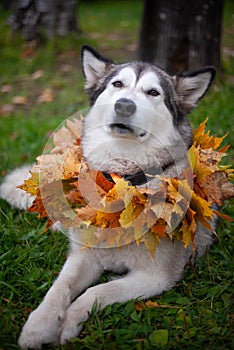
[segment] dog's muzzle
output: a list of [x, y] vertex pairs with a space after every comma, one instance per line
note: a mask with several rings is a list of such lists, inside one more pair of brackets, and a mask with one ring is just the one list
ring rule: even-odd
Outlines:
[[132, 119], [131, 118], [135, 113], [137, 108], [136, 104], [131, 100], [126, 98], [122, 98], [117, 100], [114, 106], [114, 108], [116, 115], [114, 123], [111, 123], [110, 126], [111, 130], [119, 135], [125, 136], [132, 135], [139, 136], [143, 136], [147, 133], [144, 130], [135, 125], [134, 124]]

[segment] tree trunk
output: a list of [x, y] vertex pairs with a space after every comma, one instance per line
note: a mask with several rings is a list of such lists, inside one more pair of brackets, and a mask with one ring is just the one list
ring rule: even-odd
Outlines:
[[15, 0], [12, 5], [13, 13], [8, 19], [8, 24], [15, 30], [21, 30], [23, 37], [27, 40], [32, 40], [37, 39], [40, 35], [40, 28], [44, 28], [46, 33], [50, 37], [57, 35], [63, 36], [67, 35], [71, 31], [77, 31], [78, 29], [76, 17], [76, 10], [77, 0]]
[[186, 0], [144, 0], [144, 8], [140, 38], [139, 55], [141, 60], [152, 62], [171, 73], [173, 73], [184, 70], [193, 69], [206, 65], [215, 65], [218, 69], [220, 66], [220, 46], [221, 28], [223, 0], [198, 0], [192, 3]]

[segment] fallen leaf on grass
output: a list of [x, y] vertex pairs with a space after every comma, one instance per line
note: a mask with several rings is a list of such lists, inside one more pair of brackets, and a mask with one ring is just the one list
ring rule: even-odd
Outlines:
[[13, 97], [13, 101], [12, 99], [13, 104], [18, 105], [24, 105], [28, 102], [28, 98], [25, 96], [17, 96]]
[[146, 309], [144, 308], [164, 308], [175, 309], [179, 309], [180, 307], [181, 306], [170, 305], [160, 304], [157, 302], [149, 300], [145, 301], [147, 302], [136, 302], [134, 303], [134, 307], [136, 311], [142, 311]]
[[3, 85], [0, 90], [2, 94], [3, 93], [8, 93], [12, 91], [12, 86], [8, 84], [4, 85]]
[[54, 94], [52, 90], [53, 89], [47, 88], [41, 93], [42, 94], [38, 97], [37, 102], [39, 103], [50, 102], [54, 100]]
[[72, 66], [69, 64], [64, 64], [60, 67], [60, 71], [61, 71], [65, 73], [72, 71]]
[[30, 58], [34, 56], [36, 52], [37, 42], [36, 40], [30, 40], [32, 41], [28, 41], [24, 44], [20, 53], [20, 57], [25, 58]]
[[36, 80], [44, 76], [44, 70], [39, 70], [35, 71], [33, 74], [32, 72], [31, 79]]
[[13, 112], [15, 108], [14, 105], [10, 104], [4, 104], [6, 105], [2, 105], [0, 108], [0, 115], [7, 115]]

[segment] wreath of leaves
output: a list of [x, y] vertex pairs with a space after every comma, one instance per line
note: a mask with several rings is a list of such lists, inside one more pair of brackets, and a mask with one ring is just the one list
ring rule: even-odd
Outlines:
[[155, 189], [132, 186], [122, 178], [117, 175], [111, 175], [116, 183], [109, 182], [100, 171], [95, 171], [84, 161], [80, 144], [82, 120], [75, 119], [70, 121], [53, 135], [53, 147], [50, 153], [39, 156], [36, 163], [31, 172], [31, 177], [19, 187], [35, 197], [34, 201], [28, 211], [38, 213], [38, 218], [47, 218], [46, 230], [56, 221], [60, 221], [64, 227], [82, 228], [81, 233], [82, 245], [90, 247], [105, 243], [107, 247], [128, 245], [134, 240], [137, 244], [144, 243], [152, 257], [160, 240], [167, 237], [181, 241], [186, 246], [193, 244], [197, 226], [199, 222], [205, 227], [213, 231], [211, 224], [214, 214], [229, 220], [230, 218], [213, 209], [213, 204], [222, 205], [225, 200], [234, 196], [234, 187], [229, 180], [233, 178], [233, 169], [220, 163], [230, 146], [219, 147], [226, 135], [220, 138], [210, 135], [210, 131], [205, 132], [207, 118], [194, 132], [193, 143], [187, 154], [191, 164], [191, 169], [185, 169], [179, 177], [171, 178], [164, 176], [157, 175], [158, 185]]

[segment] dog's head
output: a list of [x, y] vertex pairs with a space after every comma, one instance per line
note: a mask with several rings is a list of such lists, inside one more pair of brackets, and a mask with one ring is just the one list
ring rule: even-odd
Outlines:
[[156, 66], [148, 63], [138, 62], [132, 62], [117, 65], [112, 61], [102, 56], [96, 51], [88, 46], [84, 46], [82, 50], [82, 60], [83, 70], [86, 81], [85, 87], [89, 97], [91, 106], [90, 110], [84, 121], [83, 151], [87, 160], [94, 168], [109, 172], [123, 174], [135, 172], [140, 168], [144, 170], [150, 167], [162, 166], [171, 161], [184, 158], [192, 139], [192, 130], [186, 116], [197, 104], [207, 91], [215, 75], [215, 69], [211, 67], [205, 67], [193, 72], [178, 74], [174, 76], [170, 76]]

